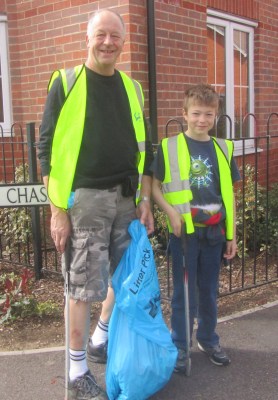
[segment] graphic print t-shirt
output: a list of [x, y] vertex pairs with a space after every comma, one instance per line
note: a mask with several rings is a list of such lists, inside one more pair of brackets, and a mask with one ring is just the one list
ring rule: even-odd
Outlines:
[[[185, 137], [188, 147], [191, 161], [190, 172], [190, 186], [193, 196], [191, 203], [191, 208], [196, 208], [213, 214], [219, 211], [223, 205], [220, 187], [220, 180], [218, 162], [214, 144], [212, 139], [203, 142], [192, 139], [185, 135]], [[164, 166], [164, 160], [161, 145], [158, 148], [158, 152], [152, 167], [154, 174], [160, 181], [164, 180], [165, 171]], [[231, 159], [231, 169], [232, 181], [234, 182], [240, 179], [239, 171], [233, 158]]]
[[220, 188], [220, 181], [217, 157], [212, 140], [201, 142], [202, 141], [197, 141], [186, 136], [186, 139], [189, 151], [191, 163], [189, 178], [190, 182], [190, 186], [193, 196], [191, 203], [191, 207], [206, 209], [212, 211], [218, 211], [222, 205], [222, 200]]

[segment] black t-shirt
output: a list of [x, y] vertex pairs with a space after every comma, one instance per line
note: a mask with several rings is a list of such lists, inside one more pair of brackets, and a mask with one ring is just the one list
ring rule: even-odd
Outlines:
[[[87, 68], [86, 67], [87, 87], [87, 95], [86, 114], [82, 141], [73, 184], [73, 190], [80, 188], [94, 188], [103, 189], [112, 187], [123, 182], [127, 176], [138, 175], [137, 166], [139, 152], [132, 120], [130, 107], [127, 95], [120, 73], [116, 70], [114, 76], [102, 76]], [[50, 171], [50, 154], [53, 135], [58, 116], [65, 99], [60, 77], [54, 81], [47, 99], [40, 132], [39, 157], [43, 175], [48, 175]], [[151, 175], [149, 168], [152, 161], [152, 153], [151, 144], [148, 139], [144, 174]]]

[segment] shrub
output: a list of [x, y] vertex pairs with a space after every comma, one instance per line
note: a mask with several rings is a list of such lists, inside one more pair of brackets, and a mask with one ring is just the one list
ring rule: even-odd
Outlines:
[[[268, 228], [266, 226], [266, 211], [264, 217], [264, 219], [260, 227], [261, 249], [263, 249], [268, 245], [268, 251], [273, 254], [278, 254], [278, 183], [273, 184], [268, 193]], [[264, 191], [263, 196], [265, 205], [267, 204], [266, 197], [268, 192]], [[268, 229], [268, 238], [268, 242], [266, 242], [266, 229]]]
[[[6, 256], [18, 251], [18, 246], [21, 245], [21, 252], [24, 256], [25, 252], [25, 245], [28, 243], [29, 235], [31, 231], [31, 219], [30, 212], [27, 208], [21, 207], [15, 208], [0, 208], [0, 234], [4, 239], [5, 245], [5, 249], [2, 254]], [[15, 183], [20, 183], [28, 181], [28, 164], [17, 166], [15, 170]]]
[[18, 316], [24, 316], [24, 311], [28, 308], [33, 309], [34, 305], [34, 299], [31, 293], [31, 287], [33, 274], [26, 267], [18, 277], [13, 273], [8, 274], [4, 274], [0, 276], [0, 282], [3, 287], [3, 294], [0, 295], [0, 324], [10, 319], [15, 318]]
[[36, 316], [41, 317], [46, 316], [57, 316], [60, 312], [58, 305], [50, 300], [43, 302], [38, 302], [35, 297], [33, 290], [34, 280], [33, 278], [34, 274], [25, 267], [20, 275], [16, 276], [14, 273], [4, 274], [0, 275], [0, 283], [3, 289], [0, 295], [0, 324], [1, 324], [9, 320], [31, 316]]
[[[256, 178], [255, 173], [255, 168], [252, 166], [247, 164], [245, 167], [245, 178], [244, 193], [242, 188], [239, 188], [236, 192], [237, 220], [237, 236], [238, 240], [239, 256], [243, 255], [248, 256], [249, 251], [257, 253], [265, 249], [267, 244], [269, 251], [273, 251], [274, 247], [277, 248], [278, 228], [278, 184], [273, 185], [268, 194], [269, 199], [268, 204], [268, 228], [266, 222], [266, 212], [267, 204], [266, 200], [267, 192], [265, 188], [259, 184], [255, 185]], [[268, 229], [268, 243], [266, 243], [266, 230]]]
[[155, 203], [154, 206], [153, 210], [154, 220], [154, 227], [155, 227], [153, 239], [152, 237], [151, 241], [153, 246], [155, 250], [163, 250], [167, 248], [168, 236], [168, 229], [166, 219], [166, 214], [162, 211], [159, 208]]

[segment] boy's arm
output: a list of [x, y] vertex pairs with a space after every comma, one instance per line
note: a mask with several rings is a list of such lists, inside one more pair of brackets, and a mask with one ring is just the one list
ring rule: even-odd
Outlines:
[[152, 192], [154, 201], [156, 202], [160, 209], [161, 209], [166, 213], [168, 217], [175, 236], [179, 237], [181, 236], [182, 228], [184, 221], [182, 217], [164, 198], [161, 189], [161, 182], [153, 176], [152, 188]]
[[228, 260], [233, 259], [236, 254], [237, 250], [236, 237], [236, 208], [235, 195], [233, 195], [233, 201], [234, 215], [234, 219], [233, 224], [234, 222], [234, 228], [233, 239], [226, 242], [226, 250], [223, 256]]

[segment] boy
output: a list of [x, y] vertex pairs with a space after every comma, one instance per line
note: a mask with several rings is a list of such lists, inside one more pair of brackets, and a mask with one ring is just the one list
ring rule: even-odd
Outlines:
[[[173, 287], [171, 327], [173, 340], [178, 349], [178, 357], [175, 372], [185, 372], [186, 345], [183, 276], [183, 252], [181, 236], [186, 235], [186, 252], [185, 257], [189, 270], [189, 298], [190, 332], [192, 337], [194, 317], [197, 312], [198, 303], [198, 327], [196, 335], [199, 349], [207, 354], [213, 363], [220, 366], [225, 366], [230, 363], [230, 359], [219, 344], [219, 337], [215, 331], [217, 322], [217, 293], [219, 272], [222, 258], [231, 259], [236, 255], [235, 208], [235, 203], [233, 191], [233, 183], [241, 178], [233, 158], [233, 144], [230, 140], [216, 139], [209, 136], [209, 131], [214, 125], [219, 103], [219, 97], [210, 85], [198, 84], [186, 90], [184, 102], [183, 115], [188, 127], [187, 131], [176, 136], [162, 140], [153, 164], [153, 198], [160, 208], [166, 213], [170, 235], [170, 250], [172, 255]], [[223, 246], [226, 241], [225, 250]]]

